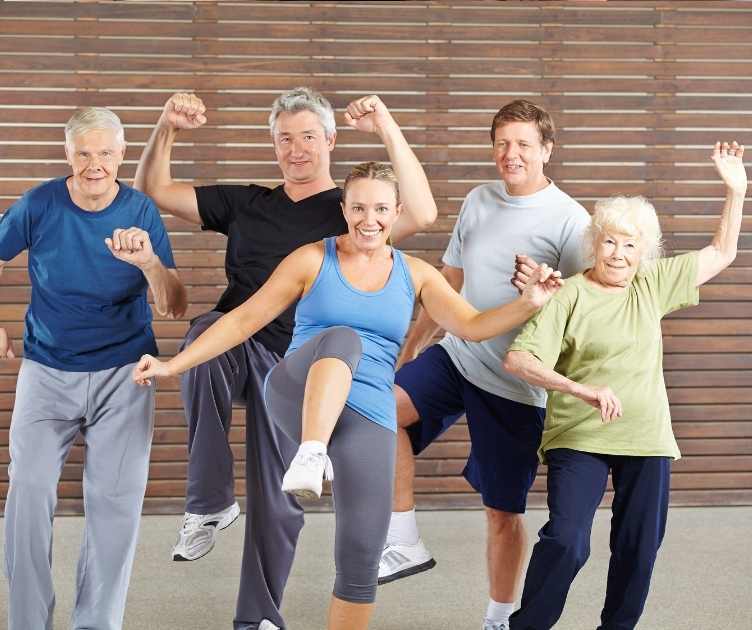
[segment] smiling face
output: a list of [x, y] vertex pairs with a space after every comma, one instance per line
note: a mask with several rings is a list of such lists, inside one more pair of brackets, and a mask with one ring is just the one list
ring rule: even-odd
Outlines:
[[307, 184], [322, 179], [330, 180], [330, 152], [334, 149], [335, 137], [327, 139], [324, 128], [319, 118], [314, 112], [304, 110], [297, 112], [281, 112], [274, 123], [273, 141], [276, 156], [285, 181], [294, 184]]
[[589, 273], [591, 279], [606, 287], [625, 287], [629, 285], [634, 277], [639, 267], [643, 251], [642, 241], [638, 236], [607, 230], [597, 236], [594, 248], [595, 258], [593, 267]]
[[511, 121], [496, 127], [494, 134], [493, 156], [501, 178], [505, 183], [507, 191], [510, 195], [519, 196], [531, 195], [548, 186], [548, 181], [543, 172], [544, 165], [548, 162], [553, 147], [552, 143], [543, 144], [538, 128], [534, 122]]
[[77, 205], [87, 208], [98, 207], [101, 201], [114, 198], [117, 192], [117, 184], [116, 180], [118, 169], [124, 158], [125, 144], [116, 130], [111, 127], [101, 129], [92, 129], [72, 136], [66, 143], [65, 147], [67, 160], [72, 169], [73, 175], [69, 183], [72, 198]]
[[348, 225], [348, 234], [358, 249], [362, 251], [372, 251], [384, 246], [387, 242], [393, 226], [400, 214], [402, 207], [398, 202], [395, 188], [390, 182], [377, 179], [361, 177], [353, 180], [348, 184], [342, 206], [344, 217]]

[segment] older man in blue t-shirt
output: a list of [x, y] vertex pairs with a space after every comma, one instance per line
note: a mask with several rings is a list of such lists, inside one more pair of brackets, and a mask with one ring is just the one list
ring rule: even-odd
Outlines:
[[[186, 310], [185, 291], [177, 275], [168, 238], [157, 208], [146, 196], [115, 179], [125, 151], [123, 128], [117, 116], [107, 109], [90, 108], [75, 113], [66, 126], [66, 153], [73, 175], [54, 179], [29, 191], [7, 210], [0, 221], [0, 267], [27, 248], [32, 292], [25, 320], [24, 359], [19, 373], [10, 433], [10, 484], [5, 513], [5, 553], [9, 592], [9, 630], [50, 629], [55, 601], [50, 567], [53, 517], [61, 468], [79, 431], [85, 442], [84, 484], [85, 532], [78, 566], [77, 591], [71, 625], [75, 629], [115, 630], [121, 628], [146, 481], [153, 424], [154, 388], [139, 388], [131, 379], [132, 364], [145, 352], [156, 352], [146, 286], [152, 289], [157, 312], [178, 317]], [[0, 356], [14, 357], [5, 330], [0, 336]]]

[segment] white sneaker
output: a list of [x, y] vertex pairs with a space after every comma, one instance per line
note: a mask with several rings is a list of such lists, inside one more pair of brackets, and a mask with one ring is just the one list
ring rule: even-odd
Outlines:
[[412, 545], [400, 544], [388, 544], [384, 547], [379, 564], [378, 584], [383, 584], [428, 570], [437, 565], [430, 552], [419, 538], [417, 543]]
[[481, 630], [509, 630], [509, 625], [505, 622], [495, 622], [485, 618]]
[[239, 504], [236, 502], [227, 508], [217, 513], [204, 515], [185, 512], [182, 528], [179, 532], [177, 541], [173, 548], [172, 557], [174, 561], [190, 561], [198, 559], [209, 553], [214, 548], [216, 532], [226, 528], [236, 520], [240, 513]]
[[275, 625], [270, 621], [266, 619], [263, 619], [258, 626], [258, 630], [281, 630], [280, 627], [279, 627]]
[[324, 478], [330, 482], [333, 478], [333, 470], [331, 461], [325, 453], [298, 453], [293, 459], [282, 480], [282, 490], [297, 497], [311, 499], [320, 498], [322, 491]]

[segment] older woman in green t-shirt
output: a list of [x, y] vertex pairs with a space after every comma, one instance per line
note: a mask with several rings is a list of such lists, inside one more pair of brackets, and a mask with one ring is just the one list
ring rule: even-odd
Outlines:
[[550, 390], [539, 456], [547, 465], [549, 521], [541, 530], [527, 571], [521, 607], [510, 619], [510, 630], [551, 629], [562, 614], [570, 584], [588, 557], [593, 516], [605, 492], [608, 475], [611, 470], [614, 489], [610, 566], [600, 630], [632, 629], [637, 623], [645, 604], [654, 563], [665, 529], [669, 490], [670, 460], [680, 456], [672, 429], [662, 369], [661, 318], [669, 312], [699, 303], [698, 287], [728, 267], [736, 256], [747, 179], [742, 160], [743, 146], [716, 143], [712, 159], [727, 191], [719, 226], [711, 243], [701, 250], [669, 258], [661, 258], [661, 234], [655, 210], [643, 197], [615, 197], [597, 204], [585, 245], [591, 248], [592, 267], [566, 281], [564, 288], [527, 324], [507, 352], [505, 369], [530, 383]]

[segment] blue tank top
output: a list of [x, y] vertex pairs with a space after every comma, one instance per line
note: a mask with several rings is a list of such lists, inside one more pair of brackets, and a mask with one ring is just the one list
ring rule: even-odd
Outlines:
[[325, 238], [325, 255], [320, 271], [310, 290], [298, 303], [295, 316], [295, 326], [291, 343], [287, 351], [288, 355], [312, 338], [326, 329], [335, 326], [348, 326], [358, 334], [362, 343], [362, 356], [354, 375], [350, 393], [346, 405], [372, 421], [396, 432], [396, 406], [393, 392], [394, 372], [397, 357], [411, 320], [415, 295], [411, 277], [402, 253], [392, 248], [393, 268], [383, 289], [372, 292], [362, 291], [352, 286], [343, 275], [337, 258], [335, 237]]

